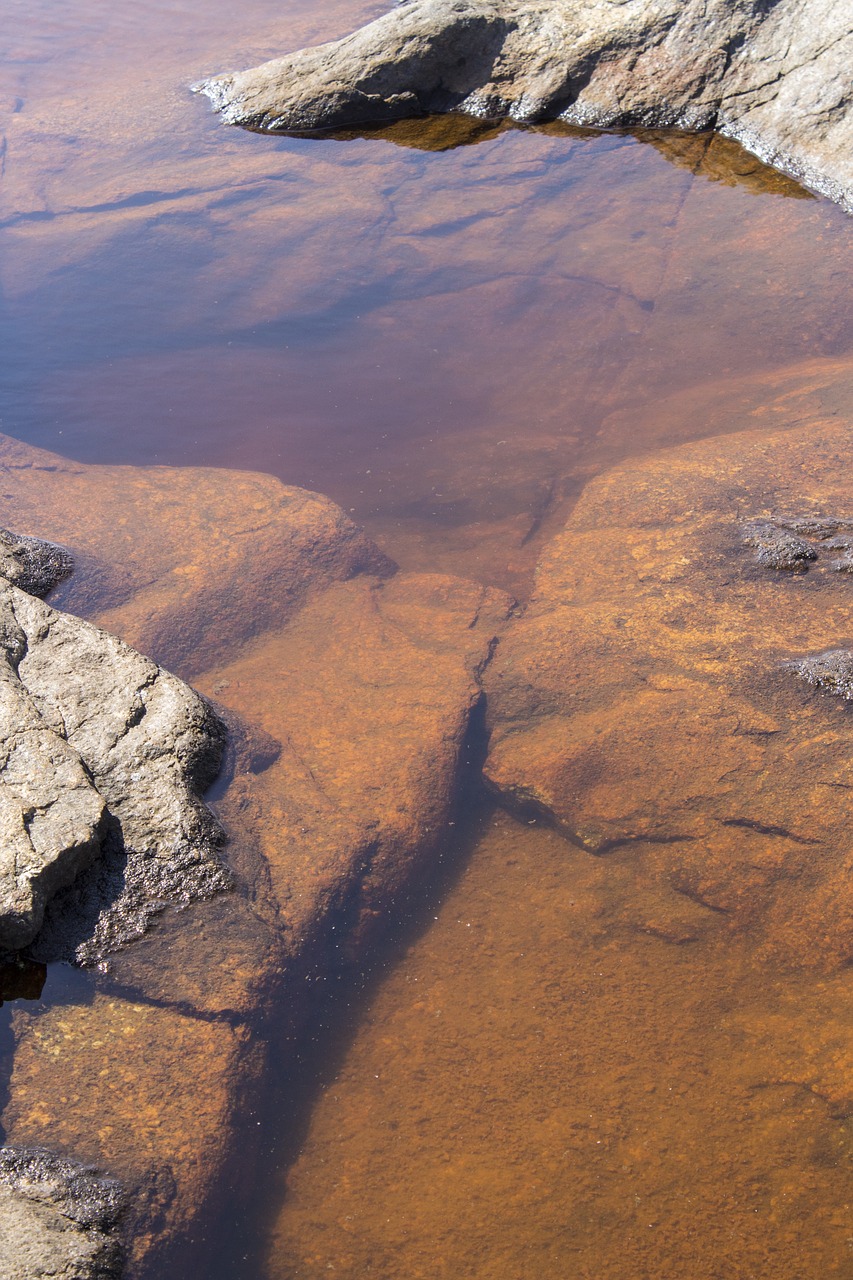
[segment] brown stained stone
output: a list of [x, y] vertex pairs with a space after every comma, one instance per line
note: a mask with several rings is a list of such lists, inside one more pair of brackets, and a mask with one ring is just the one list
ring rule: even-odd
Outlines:
[[[457, 883], [363, 1008], [336, 1074], [317, 1095], [310, 1126], [273, 1220], [263, 1274], [273, 1280], [401, 1276], [426, 1280], [521, 1280], [561, 1276], [615, 1280], [695, 1280], [711, 1276], [847, 1280], [850, 1273], [849, 1218], [853, 1047], [850, 975], [780, 974], [771, 966], [755, 965], [749, 938], [731, 938], [722, 919], [656, 884], [639, 860], [591, 859], [542, 825], [527, 826], [499, 813], [484, 831]], [[667, 907], [706, 918], [692, 942], [678, 942], [643, 926]]]
[[[129, 1275], [156, 1276], [158, 1249], [185, 1239], [200, 1212], [215, 1214], [241, 1099], [252, 1098], [263, 1052], [246, 1027], [275, 997], [280, 1019], [297, 1024], [305, 1009], [306, 975], [352, 958], [381, 924], [399, 893], [446, 837], [470, 714], [480, 697], [479, 676], [512, 604], [504, 594], [446, 576], [401, 575], [386, 582], [368, 577], [331, 587], [313, 599], [282, 629], [264, 634], [234, 662], [202, 677], [199, 685], [250, 726], [237, 747], [233, 779], [219, 806], [230, 832], [241, 893], [163, 917], [144, 940], [113, 958], [107, 982], [116, 995], [98, 994], [90, 1006], [56, 1007], [36, 1018], [16, 1014], [17, 1046], [3, 1125], [11, 1145], [45, 1144], [105, 1167], [131, 1191], [133, 1241]], [[197, 1242], [193, 1265], [198, 1265], [205, 1247]]]
[[545, 548], [530, 609], [509, 635], [487, 677], [493, 737], [486, 772], [491, 785], [511, 804], [549, 815], [569, 838], [595, 854], [626, 847], [681, 893], [726, 918], [733, 929], [755, 926], [758, 951], [801, 963], [836, 964], [853, 956], [852, 848], [850, 843], [851, 723], [846, 702], [810, 688], [785, 664], [812, 653], [847, 647], [851, 640], [849, 575], [836, 572], [828, 549], [804, 575], [762, 568], [742, 540], [741, 525], [767, 516], [851, 517], [849, 477], [853, 432], [839, 421], [827, 420], [785, 432], [753, 432], [715, 439], [618, 467], [589, 484], [564, 531]]
[[225, 1190], [218, 1183], [228, 1156], [234, 1118], [240, 1099], [250, 1095], [258, 1080], [263, 1055], [246, 1042], [245, 1033], [221, 1021], [203, 1020], [156, 1006], [97, 995], [91, 1004], [59, 1005], [35, 1017], [19, 1011], [14, 1018], [17, 1044], [3, 1123], [8, 1144], [21, 1147], [50, 1145], [57, 1153], [92, 1162], [120, 1179], [131, 1195], [129, 1227], [134, 1235], [128, 1275], [137, 1275], [163, 1241], [185, 1233], [202, 1206], [213, 1207]]
[[0, 436], [0, 521], [13, 528], [63, 544], [71, 550], [78, 567], [58, 598], [66, 610], [96, 616], [99, 623], [141, 651], [188, 675], [199, 671], [227, 649], [266, 628], [285, 621], [311, 590], [365, 569], [386, 572], [389, 563], [330, 499], [282, 484], [273, 477], [246, 472], [195, 468], [141, 468], [82, 465]]
[[264, 853], [289, 952], [298, 956], [330, 932], [343, 957], [357, 950], [425, 859], [447, 836], [462, 748], [472, 711], [481, 696], [478, 676], [512, 607], [507, 596], [470, 582], [437, 575], [401, 575], [384, 583], [365, 578], [331, 588], [306, 606], [284, 630], [264, 636], [237, 661], [202, 677], [199, 687], [260, 726], [283, 746], [280, 757], [260, 774], [245, 772], [236, 777], [221, 808], [226, 824], [253, 830]]

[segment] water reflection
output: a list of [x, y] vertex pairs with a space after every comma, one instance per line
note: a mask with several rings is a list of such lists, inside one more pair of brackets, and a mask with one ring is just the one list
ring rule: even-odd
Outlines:
[[708, 180], [745, 188], [755, 194], [774, 194], [796, 199], [815, 199], [814, 195], [790, 177], [776, 170], [745, 150], [735, 141], [714, 133], [686, 133], [675, 130], [634, 129], [602, 131], [571, 125], [558, 120], [538, 125], [521, 124], [508, 120], [484, 120], [461, 114], [447, 114], [395, 121], [387, 124], [364, 125], [353, 129], [317, 131], [296, 136], [347, 141], [361, 138], [385, 141], [423, 151], [440, 152], [488, 141], [510, 131], [541, 133], [553, 137], [591, 139], [609, 135], [630, 137], [652, 146], [674, 164]]

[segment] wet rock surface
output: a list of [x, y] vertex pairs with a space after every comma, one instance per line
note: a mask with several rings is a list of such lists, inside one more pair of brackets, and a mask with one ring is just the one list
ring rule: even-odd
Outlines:
[[811, 686], [848, 700], [853, 699], [853, 651], [846, 649], [836, 649], [804, 658], [791, 664], [792, 669]]
[[68, 551], [61, 546], [38, 539], [19, 535], [5, 529], [0, 529], [0, 576], [23, 591], [41, 598], [73, 573], [73, 559]]
[[120, 1238], [120, 1226], [125, 1207], [124, 1194], [117, 1183], [94, 1170], [60, 1158], [45, 1150], [0, 1148], [0, 1272], [5, 1280], [117, 1280], [121, 1273], [124, 1253]]
[[[502, 644], [487, 681], [493, 731], [486, 776], [506, 802], [524, 812], [548, 816], [568, 838], [593, 854], [635, 856], [651, 878], [724, 918], [732, 930], [751, 929], [757, 951], [796, 963], [832, 966], [853, 955], [853, 904], [848, 888], [853, 855], [849, 840], [850, 726], [846, 702], [850, 597], [849, 579], [817, 550], [805, 573], [779, 574], [756, 565], [742, 544], [743, 526], [761, 529], [759, 549], [794, 546], [794, 559], [831, 541], [845, 522], [850, 429], [834, 420], [787, 432], [740, 434], [687, 447], [615, 469], [589, 484], [564, 531], [543, 554], [531, 607]], [[830, 688], [842, 698], [815, 696]]]
[[411, 0], [344, 39], [282, 57], [247, 71], [212, 77], [197, 85], [227, 122], [262, 129], [305, 131], [449, 111], [532, 122], [556, 117], [578, 125], [673, 127], [690, 130], [714, 128], [853, 210], [849, 68], [853, 44], [853, 25], [843, 0], [780, 0], [768, 6], [753, 0], [651, 4], [647, 0], [532, 3], [503, 0]]
[[255, 831], [269, 869], [271, 897], [287, 948], [296, 955], [330, 948], [341, 967], [392, 917], [394, 902], [447, 839], [463, 750], [473, 713], [481, 697], [480, 674], [511, 611], [513, 602], [503, 593], [445, 575], [400, 574], [385, 583], [369, 577], [330, 588], [282, 631], [259, 639], [238, 661], [201, 678], [200, 687], [257, 722], [283, 749], [262, 773], [248, 770], [234, 779], [222, 812], [229, 827], [240, 819]]

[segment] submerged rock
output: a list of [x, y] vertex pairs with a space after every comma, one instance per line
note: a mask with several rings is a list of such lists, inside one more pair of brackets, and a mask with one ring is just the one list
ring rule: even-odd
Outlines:
[[[527, 614], [509, 631], [487, 676], [492, 733], [486, 772], [491, 784], [512, 807], [545, 816], [575, 843], [592, 853], [634, 858], [650, 880], [700, 904], [730, 930], [750, 930], [758, 952], [798, 964], [832, 966], [853, 957], [852, 730], [843, 700], [815, 697], [789, 675], [792, 664], [807, 683], [847, 696], [853, 664], [848, 651], [851, 580], [835, 571], [828, 544], [845, 525], [851, 429], [834, 419], [786, 431], [741, 433], [679, 448], [618, 467], [589, 483], [564, 530], [546, 549], [539, 566], [536, 590]], [[743, 520], [759, 512], [759, 523], [818, 549], [807, 574], [757, 574], [741, 547]], [[771, 516], [795, 503], [797, 517]]]
[[[217, 1237], [199, 1240], [198, 1216], [237, 1213], [236, 1196], [251, 1197], [255, 1125], [239, 1129], [242, 1114], [257, 1103], [267, 1047], [258, 1030], [267, 1011], [298, 1028], [324, 975], [356, 960], [451, 830], [456, 789], [481, 691], [481, 675], [513, 604], [503, 593], [446, 575], [389, 574], [391, 564], [330, 500], [264, 478], [234, 473], [83, 467], [39, 453], [28, 467], [25, 447], [6, 442], [7, 521], [41, 513], [40, 529], [72, 547], [80, 569], [63, 591], [63, 601], [89, 602], [113, 623], [202, 669], [197, 681], [231, 727], [226, 783], [215, 805], [229, 832], [228, 858], [234, 889], [181, 910], [167, 904], [132, 945], [113, 950], [126, 924], [142, 923], [132, 894], [137, 866], [145, 887], [161, 862], [148, 846], [122, 868], [106, 841], [99, 863], [51, 906], [35, 950], [110, 961], [108, 973], [81, 976], [72, 996], [45, 1009], [18, 1006], [11, 1012], [16, 1047], [1, 1121], [9, 1142], [25, 1147], [46, 1145], [111, 1170], [128, 1190], [129, 1277], [154, 1277], [168, 1264], [176, 1274], [201, 1272]], [[131, 805], [131, 767], [121, 743], [161, 721], [150, 695], [171, 689], [165, 674], [140, 687], [141, 668], [130, 668], [126, 700], [105, 679], [101, 728], [78, 714], [88, 685], [65, 717], [78, 751], [93, 738], [107, 749], [136, 693], [146, 712], [116, 739], [116, 767], [93, 779], [109, 810], [124, 802], [124, 837], [143, 816]], [[71, 621], [52, 621], [42, 657], [22, 666], [32, 685], [54, 669], [57, 687], [74, 689], [98, 662], [72, 663]], [[92, 923], [90, 907], [112, 883], [119, 893], [112, 910]], [[127, 523], [116, 529], [95, 494], [128, 511]], [[60, 718], [59, 703], [40, 686], [40, 707], [52, 724]], [[192, 884], [193, 867], [185, 863], [163, 895]], [[154, 752], [143, 792], [162, 763]], [[200, 753], [193, 776], [201, 786], [205, 755]], [[187, 714], [188, 744], [200, 726]], [[223, 600], [222, 627], [217, 631], [216, 599]]]
[[334, 502], [324, 496], [283, 484], [273, 476], [224, 469], [83, 465], [0, 434], [0, 469], [3, 475], [2, 518], [7, 525], [28, 530], [67, 546], [76, 564], [75, 573], [56, 596], [62, 608], [94, 620], [135, 648], [187, 678], [211, 666], [223, 651], [289, 619], [313, 591], [363, 571], [388, 574], [392, 564]]
[[18, 1149], [0, 1147], [0, 1274], [4, 1280], [119, 1280], [124, 1253], [118, 1232], [125, 1206], [124, 1196], [119, 1184], [93, 1170], [40, 1149]]
[[666, 0], [662, 3], [634, 0], [410, 0], [346, 38], [279, 58], [247, 71], [214, 76], [197, 85], [229, 123], [261, 129], [297, 132], [450, 111], [488, 118], [506, 116], [529, 124], [556, 117], [574, 124], [607, 127], [634, 125], [699, 130], [714, 128], [853, 211], [853, 126], [851, 122], [849, 66], [853, 57], [853, 21], [844, 0], [737, 0]]

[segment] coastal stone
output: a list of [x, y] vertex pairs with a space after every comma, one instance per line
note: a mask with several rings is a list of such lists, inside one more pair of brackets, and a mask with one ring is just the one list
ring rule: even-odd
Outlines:
[[46, 605], [29, 592], [45, 593], [70, 573], [73, 561], [63, 548], [4, 530], [0, 532], [0, 564], [11, 580], [0, 577], [0, 741], [3, 745], [0, 808], [4, 853], [0, 874], [0, 948], [16, 951], [38, 939], [33, 953], [43, 959], [71, 958], [92, 963], [145, 930], [149, 918], [170, 904], [183, 904], [227, 886], [229, 878], [215, 851], [223, 834], [197, 796], [217, 775], [225, 732], [208, 705], [177, 679], [106, 632]]
[[[563, 533], [549, 544], [540, 562], [534, 596], [526, 615], [510, 630], [486, 676], [492, 732], [486, 777], [509, 806], [548, 818], [572, 841], [595, 855], [634, 850], [649, 875], [724, 919], [731, 930], [752, 929], [758, 952], [792, 963], [833, 967], [853, 956], [850, 724], [845, 698], [817, 697], [806, 681], [844, 694], [849, 654], [839, 652], [849, 634], [850, 578], [837, 572], [821, 541], [849, 522], [847, 471], [853, 445], [850, 428], [836, 418], [790, 430], [742, 432], [623, 464], [589, 483]], [[756, 521], [791, 530], [818, 550], [807, 574], [767, 573], [742, 544], [742, 526]], [[805, 679], [791, 679], [791, 664]]]
[[30, 602], [51, 617], [53, 611], [0, 579], [0, 737], [2, 760], [0, 775], [0, 836], [3, 848], [0, 864], [0, 949], [17, 950], [31, 942], [41, 926], [47, 901], [99, 857], [109, 820], [105, 804], [81, 758], [60, 727], [43, 715], [20, 668], [30, 648], [39, 642], [39, 627], [27, 626]]
[[23, 1149], [0, 1147], [0, 1273], [4, 1280], [118, 1280], [122, 1272], [123, 1250], [118, 1231], [125, 1207], [124, 1194], [117, 1183], [95, 1171], [40, 1149]]
[[741, 142], [749, 150], [853, 210], [853, 116], [849, 111], [853, 23], [845, 0], [779, 0], [768, 6], [758, 0], [686, 0], [608, 2], [601, 0], [411, 0], [341, 40], [289, 54], [247, 71], [210, 77], [193, 87], [206, 95], [228, 123], [269, 130], [299, 132], [450, 111], [529, 122], [558, 118], [574, 124], [607, 127], [632, 125], [718, 131]]

